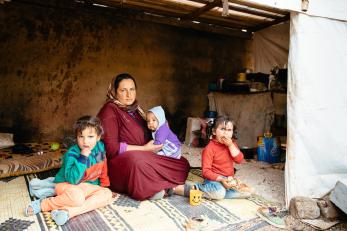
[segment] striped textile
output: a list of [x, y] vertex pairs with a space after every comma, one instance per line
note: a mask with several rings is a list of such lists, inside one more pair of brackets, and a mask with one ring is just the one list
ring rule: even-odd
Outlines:
[[[0, 179], [0, 195], [5, 192], [7, 197], [0, 197], [0, 203], [5, 206], [2, 211], [11, 210], [4, 214], [0, 215], [0, 230], [4, 230], [12, 224], [17, 224], [15, 230], [81, 230], [89, 231], [108, 230], [184, 230], [188, 220], [193, 217], [203, 215], [216, 222], [220, 225], [218, 230], [256, 230], [268, 225], [258, 219], [255, 213], [259, 206], [251, 201], [242, 199], [214, 201], [204, 200], [199, 206], [191, 206], [187, 198], [175, 195], [162, 200], [152, 201], [137, 201], [130, 198], [125, 195], [118, 194], [112, 203], [107, 206], [88, 213], [77, 216], [68, 221], [65, 225], [60, 227], [55, 224], [48, 212], [40, 213], [36, 216], [28, 217], [24, 217], [24, 209], [30, 201], [36, 199], [30, 197], [28, 191], [28, 183], [32, 178], [37, 177], [41, 179], [55, 175], [56, 169], [44, 172], [11, 178]], [[14, 201], [18, 201], [18, 204], [14, 205]], [[16, 208], [11, 208], [12, 204]], [[14, 198], [8, 198], [14, 195]]]

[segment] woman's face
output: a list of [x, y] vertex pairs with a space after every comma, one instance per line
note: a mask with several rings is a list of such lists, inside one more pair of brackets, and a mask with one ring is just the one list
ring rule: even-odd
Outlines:
[[123, 79], [119, 84], [118, 88], [116, 90], [116, 96], [118, 101], [123, 104], [129, 106], [133, 104], [136, 98], [136, 89], [134, 81], [130, 79]]

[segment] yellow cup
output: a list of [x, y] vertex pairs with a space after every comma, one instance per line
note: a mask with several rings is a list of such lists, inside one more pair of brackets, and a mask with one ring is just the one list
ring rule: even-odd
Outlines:
[[201, 191], [198, 189], [191, 189], [190, 192], [190, 205], [196, 206], [197, 205], [201, 204], [202, 198], [202, 191]]
[[246, 73], [238, 73], [237, 75], [237, 79], [235, 79], [239, 82], [245, 82], [246, 80]]

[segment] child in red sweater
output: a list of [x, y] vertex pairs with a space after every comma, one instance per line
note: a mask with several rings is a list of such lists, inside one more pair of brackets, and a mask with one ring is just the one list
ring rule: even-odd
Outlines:
[[247, 198], [252, 194], [247, 190], [240, 191], [236, 189], [239, 185], [237, 180], [234, 177], [234, 162], [239, 163], [243, 160], [243, 154], [238, 147], [235, 141], [235, 124], [228, 116], [220, 116], [216, 119], [212, 129], [213, 138], [202, 151], [202, 174], [204, 179], [204, 183], [197, 183], [193, 185], [186, 184], [177, 186], [172, 190], [176, 194], [189, 197], [189, 193], [192, 188], [198, 189], [203, 192], [203, 197], [210, 199], [216, 199]]
[[226, 116], [219, 116], [216, 120], [212, 129], [213, 138], [203, 150], [202, 155], [202, 171], [204, 182], [195, 184], [195, 187], [202, 191], [205, 198], [214, 199], [219, 199], [244, 198], [249, 196], [249, 193], [244, 192], [240, 192], [233, 188], [237, 183], [234, 178], [234, 162], [239, 163], [243, 160], [243, 153], [241, 152], [233, 138], [235, 138], [235, 122]]

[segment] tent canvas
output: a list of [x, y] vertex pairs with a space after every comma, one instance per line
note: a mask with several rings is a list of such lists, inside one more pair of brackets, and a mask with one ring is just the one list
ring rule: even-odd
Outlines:
[[344, 70], [347, 65], [347, 3], [341, 0], [325, 1], [310, 1], [307, 13], [301, 12], [301, 1], [252, 0], [252, 2], [279, 8], [291, 10], [289, 41], [287, 110], [288, 116], [287, 153], [285, 174], [286, 188], [286, 201], [288, 206], [291, 198], [295, 196], [305, 196], [313, 198], [321, 197], [332, 189], [338, 180], [347, 179], [347, 160], [346, 156], [347, 144], [344, 140], [344, 133], [347, 129], [347, 126], [344, 119], [347, 113], [347, 93], [344, 89], [347, 82]]
[[299, 13], [292, 13], [291, 18], [288, 81], [288, 142], [286, 169], [286, 192], [287, 204], [293, 196], [299, 195], [311, 197], [321, 197], [333, 188], [338, 180], [347, 178], [347, 160], [346, 156], [347, 144], [344, 140], [344, 133], [347, 129], [345, 118], [347, 114], [347, 92], [345, 91], [346, 77], [344, 69], [347, 65], [347, 22], [340, 21], [326, 18], [310, 16]]

